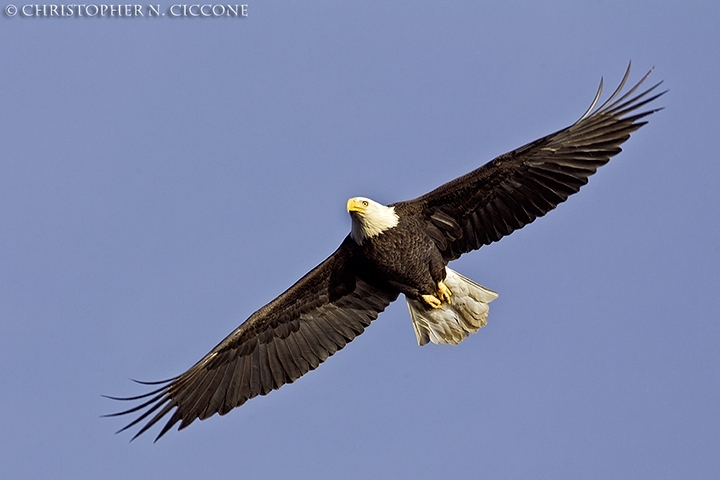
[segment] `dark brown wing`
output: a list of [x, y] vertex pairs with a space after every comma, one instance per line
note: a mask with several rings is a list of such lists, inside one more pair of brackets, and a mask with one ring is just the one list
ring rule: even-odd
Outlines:
[[639, 120], [661, 109], [633, 113], [666, 92], [649, 95], [661, 82], [636, 95], [636, 92], [651, 72], [647, 74], [626, 93], [621, 93], [630, 72], [629, 65], [621, 84], [604, 104], [594, 109], [602, 91], [602, 80], [594, 101], [586, 113], [573, 125], [500, 156], [479, 168], [442, 186], [415, 200], [405, 203], [405, 208], [424, 215], [428, 225], [427, 232], [434, 240], [446, 260], [456, 259], [462, 254], [496, 241], [542, 216], [579, 190], [596, 170], [621, 151], [620, 145], [628, 139], [631, 133], [647, 122]]
[[183, 374], [167, 381], [151, 383], [164, 385], [144, 395], [126, 398], [109, 397], [118, 400], [145, 400], [142, 404], [125, 411], [109, 415], [115, 416], [141, 412], [140, 416], [119, 431], [125, 430], [150, 417], [133, 439], [143, 433], [174, 409], [176, 409], [158, 435], [156, 441], [179, 421], [181, 430], [197, 419], [205, 419], [217, 413], [223, 415], [254, 397], [265, 394], [295, 380], [317, 366], [360, 334], [399, 295], [373, 286], [367, 276], [362, 274], [362, 263], [357, 261], [355, 243], [348, 237], [336, 252], [276, 299], [256, 312], [195, 365]]

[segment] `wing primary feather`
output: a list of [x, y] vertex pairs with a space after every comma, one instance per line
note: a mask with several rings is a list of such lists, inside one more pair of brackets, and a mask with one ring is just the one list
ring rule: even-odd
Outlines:
[[[639, 81], [625, 93], [617, 99], [613, 99], [621, 90], [624, 83], [623, 81], [616, 91], [605, 103], [599, 110], [601, 112], [605, 111], [610, 112], [617, 110], [619, 105], [635, 102], [651, 92], [660, 85], [662, 81], [650, 87], [636, 96], [626, 101], [630, 97], [636, 92], [653, 71], [651, 68], [640, 81]], [[629, 71], [627, 71], [626, 78], [629, 73]]]
[[224, 395], [225, 388], [227, 387], [227, 380], [226, 380], [231, 363], [227, 362], [216, 368], [216, 373], [210, 383], [205, 387], [204, 391], [197, 401], [197, 414], [199, 419], [203, 420], [217, 413], [219, 403]]
[[[134, 426], [142, 421], [150, 415], [156, 410], [166, 404], [172, 408], [172, 403], [170, 397], [164, 396], [153, 404], [151, 404], [150, 408], [145, 411], [133, 421], [115, 433], [119, 433], [128, 429]], [[146, 426], [145, 430], [153, 424], [149, 422]], [[138, 432], [133, 439], [142, 433]]]
[[[542, 167], [534, 167], [531, 171], [536, 180], [542, 181], [544, 185], [557, 194], [566, 199], [569, 195], [577, 192], [581, 186], [587, 182], [587, 177], [582, 176], [574, 177], [556, 169], [546, 169]], [[595, 171], [587, 172], [588, 176]]]
[[530, 167], [528, 170], [528, 174], [526, 180], [529, 185], [533, 186], [535, 190], [539, 192], [541, 198], [547, 202], [548, 206], [548, 211], [553, 209], [557, 204], [562, 202], [564, 198], [556, 193], [551, 186], [547, 184], [546, 180], [541, 173], [536, 167]]
[[[162, 392], [166, 390], [167, 386], [162, 387], [152, 391], [145, 394], [135, 396], [127, 397], [118, 397], [114, 396], [102, 395], [101, 396], [112, 400], [123, 401], [133, 401], [142, 399], [157, 394], [158, 392]], [[120, 413], [106, 414], [101, 417], [110, 417], [122, 415], [125, 413], [120, 411]], [[156, 385], [161, 382], [157, 382]]]
[[[171, 416], [165, 424], [153, 442], [156, 442], [170, 430], [177, 422], [181, 420], [181, 416], [179, 410], [176, 410]], [[134, 438], [140, 435], [149, 428], [163, 416], [168, 412], [166, 411], [158, 412], [158, 413], [154, 419], [149, 422], [142, 430], [138, 432]], [[177, 429], [179, 430], [183, 428], [182, 425]]]
[[[142, 409], [160, 400], [168, 394], [163, 388], [162, 391], [152, 398], [141, 404], [129, 409], [119, 412], [109, 414], [105, 414], [100, 417], [115, 417], [133, 413]], [[106, 397], [115, 400], [133, 400], [138, 397], [130, 398], [124, 398]], [[133, 424], [126, 426], [118, 431], [117, 433], [125, 430], [133, 425]]]
[[578, 123], [587, 118], [593, 111], [599, 100], [601, 96], [603, 89], [603, 78], [601, 77], [598, 89], [597, 88], [596, 94], [593, 100], [588, 108], [583, 114], [575, 123]]
[[[607, 106], [613, 102], [616, 96], [621, 92], [625, 85], [630, 75], [631, 67], [632, 62], [630, 61], [623, 77], [619, 85], [606, 101], [595, 111], [600, 112]], [[652, 68], [636, 85], [631, 91], [634, 91], [652, 72]]]
[[215, 393], [210, 390], [210, 386], [214, 383], [215, 379], [219, 374], [219, 368], [201, 375], [197, 372], [194, 376], [193, 381], [188, 384], [188, 387], [179, 392], [174, 396], [175, 401], [178, 405], [178, 410], [182, 417], [181, 428], [188, 425], [206, 409], [203, 400], [208, 393]]
[[171, 382], [177, 379], [179, 377], [174, 377], [169, 379], [156, 381], [142, 381], [140, 380], [132, 379], [130, 380], [134, 382], [143, 385], [155, 385], [166, 384]]
[[233, 368], [236, 362], [228, 362], [217, 368], [218, 372], [210, 386], [206, 388], [206, 393], [199, 399], [200, 408], [205, 405], [204, 409], [200, 412], [199, 416], [200, 420], [208, 418], [218, 412], [220, 406], [224, 398], [229, 383], [233, 374]]
[[[648, 116], [664, 109], [664, 107], [661, 107], [654, 109], [637, 114], [636, 116], [623, 118], [623, 120], [630, 122], [634, 122], [638, 119]], [[639, 107], [636, 105], [631, 105], [626, 108], [618, 112], [617, 115], [624, 115], [637, 109]], [[667, 90], [645, 100], [641, 103], [640, 107], [652, 101], [666, 93], [667, 93]]]

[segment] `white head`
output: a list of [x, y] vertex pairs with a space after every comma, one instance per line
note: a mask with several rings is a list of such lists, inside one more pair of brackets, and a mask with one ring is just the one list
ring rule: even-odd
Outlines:
[[363, 197], [355, 197], [349, 199], [347, 203], [347, 210], [350, 214], [352, 222], [351, 236], [355, 242], [361, 245], [365, 239], [376, 236], [398, 225], [399, 218], [395, 211], [394, 207], [385, 206], [370, 199]]

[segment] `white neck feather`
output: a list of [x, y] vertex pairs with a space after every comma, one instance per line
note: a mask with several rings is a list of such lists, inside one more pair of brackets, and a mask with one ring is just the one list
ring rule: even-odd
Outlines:
[[395, 212], [395, 208], [386, 206], [369, 199], [361, 198], [368, 201], [368, 206], [364, 212], [355, 212], [351, 215], [352, 223], [351, 236], [356, 243], [362, 245], [365, 240], [376, 236], [398, 225], [399, 221], [399, 217]]

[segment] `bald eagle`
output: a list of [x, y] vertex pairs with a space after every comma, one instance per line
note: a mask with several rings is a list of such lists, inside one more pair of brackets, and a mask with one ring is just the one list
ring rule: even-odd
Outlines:
[[587, 182], [589, 176], [621, 151], [620, 145], [647, 121], [641, 120], [660, 109], [637, 111], [666, 92], [653, 93], [661, 82], [637, 94], [650, 72], [626, 92], [622, 92], [631, 70], [629, 66], [619, 86], [606, 102], [596, 108], [602, 89], [602, 80], [590, 108], [572, 125], [498, 157], [483, 166], [416, 199], [386, 206], [364, 197], [351, 198], [346, 205], [352, 221], [351, 231], [334, 253], [270, 303], [258, 310], [185, 373], [166, 381], [141, 383], [160, 386], [145, 395], [112, 399], [136, 401], [141, 404], [109, 416], [140, 414], [120, 432], [145, 421], [133, 440], [175, 409], [157, 436], [156, 441], [180, 421], [179, 429], [218, 413], [222, 416], [255, 396], [265, 394], [295, 380], [316, 367], [364, 331], [401, 292], [406, 298], [418, 343], [456, 344], [487, 323], [488, 305], [498, 294], [449, 269], [447, 264], [464, 254], [496, 241], [546, 214]]

